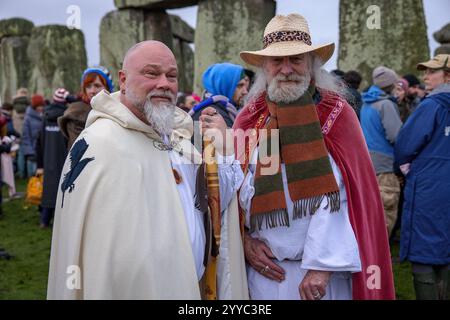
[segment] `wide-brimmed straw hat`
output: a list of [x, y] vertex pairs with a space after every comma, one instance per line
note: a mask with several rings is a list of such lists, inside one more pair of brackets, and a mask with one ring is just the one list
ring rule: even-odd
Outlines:
[[244, 51], [240, 53], [240, 58], [250, 65], [261, 66], [265, 57], [274, 57], [291, 56], [310, 52], [317, 56], [324, 63], [328, 61], [333, 54], [335, 48], [335, 44], [331, 43], [323, 45], [313, 45], [307, 21], [304, 17], [298, 14], [290, 14], [286, 16], [280, 15], [276, 15], [267, 25], [264, 32], [263, 45], [263, 49], [258, 51]]

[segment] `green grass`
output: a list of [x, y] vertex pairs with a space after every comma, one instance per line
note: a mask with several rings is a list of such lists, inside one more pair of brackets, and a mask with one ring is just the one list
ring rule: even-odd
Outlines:
[[[3, 216], [0, 220], [0, 247], [6, 249], [8, 253], [15, 257], [10, 260], [0, 259], [0, 299], [45, 299], [46, 295], [49, 255], [50, 257], [51, 233], [50, 229], [42, 230], [39, 227], [39, 214], [36, 206], [29, 206], [24, 203], [23, 199], [18, 199], [3, 203]], [[16, 187], [18, 192], [25, 192], [27, 180], [17, 180]]]
[[[14, 258], [10, 260], [0, 260], [0, 300], [5, 299], [46, 299], [46, 293], [48, 268], [51, 240], [51, 230], [39, 230], [39, 215], [36, 206], [25, 206], [23, 199], [7, 201], [3, 205], [4, 216], [0, 219], [0, 247], [6, 249]], [[398, 299], [405, 300], [415, 299], [412, 281], [410, 263], [401, 263], [394, 262], [393, 267], [396, 293]], [[18, 191], [25, 191], [26, 185], [26, 180], [18, 180], [17, 185]], [[393, 257], [398, 257], [398, 244], [394, 244], [392, 251]]]

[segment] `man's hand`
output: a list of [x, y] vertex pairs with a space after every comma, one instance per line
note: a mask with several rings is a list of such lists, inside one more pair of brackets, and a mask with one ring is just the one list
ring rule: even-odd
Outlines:
[[263, 242], [259, 240], [251, 238], [247, 233], [244, 238], [244, 251], [247, 262], [258, 272], [264, 276], [270, 279], [280, 282], [285, 279], [285, 271], [275, 263], [271, 259], [275, 258], [269, 247]]
[[331, 276], [331, 272], [327, 271], [308, 270], [305, 276], [299, 286], [299, 290], [302, 300], [320, 300], [326, 293], [326, 288], [328, 284], [330, 276]]
[[222, 116], [212, 107], [208, 107], [203, 110], [199, 119], [200, 121], [200, 126], [202, 134], [206, 136], [211, 139], [214, 146], [219, 153], [223, 155], [230, 155], [234, 153], [233, 145], [233, 141], [232, 130], [227, 130], [227, 126]]

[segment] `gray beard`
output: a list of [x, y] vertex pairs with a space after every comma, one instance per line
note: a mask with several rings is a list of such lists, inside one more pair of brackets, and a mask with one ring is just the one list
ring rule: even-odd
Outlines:
[[152, 104], [148, 98], [144, 105], [144, 113], [148, 121], [154, 130], [158, 132], [162, 136], [166, 135], [170, 136], [172, 132], [174, 127], [175, 105], [170, 103], [166, 103]]
[[[297, 100], [305, 93], [309, 86], [311, 79], [311, 75], [308, 73], [303, 76], [301, 76], [294, 74], [287, 76], [279, 75], [273, 78], [270, 82], [267, 89], [267, 93], [270, 100], [276, 103], [289, 103], [293, 102]], [[284, 84], [280, 85], [279, 80], [290, 80], [301, 81], [297, 84]]]
[[[169, 136], [172, 132], [174, 127], [175, 105], [175, 97], [168, 91], [165, 92], [157, 89], [151, 91], [144, 99], [140, 99], [131, 88], [127, 87], [126, 91], [128, 98], [134, 106], [134, 107], [143, 112], [147, 120], [153, 129], [162, 136], [166, 135]], [[158, 95], [165, 96], [171, 99], [171, 102], [154, 104], [150, 100], [153, 95]]]

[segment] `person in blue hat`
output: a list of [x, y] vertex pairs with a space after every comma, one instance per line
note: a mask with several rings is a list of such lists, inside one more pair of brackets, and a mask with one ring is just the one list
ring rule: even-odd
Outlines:
[[214, 108], [224, 119], [228, 127], [231, 128], [237, 115], [239, 109], [243, 104], [245, 96], [248, 94], [249, 84], [249, 79], [244, 68], [242, 66], [229, 63], [218, 63], [210, 66], [204, 73], [202, 77], [203, 88], [205, 88], [204, 99], [189, 112], [194, 121], [198, 121], [202, 110], [210, 106]]
[[101, 66], [87, 68], [83, 73], [81, 79], [81, 89], [77, 101], [70, 103], [63, 116], [58, 119], [58, 124], [63, 134], [68, 139], [68, 149], [70, 149], [72, 145], [82, 130], [84, 129], [87, 117], [92, 108], [90, 104], [92, 98], [98, 93], [103, 90], [107, 90], [109, 92], [113, 92], [114, 88], [110, 73], [105, 67]]

